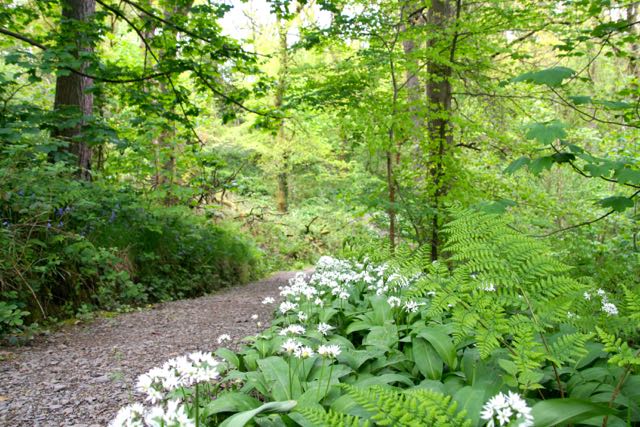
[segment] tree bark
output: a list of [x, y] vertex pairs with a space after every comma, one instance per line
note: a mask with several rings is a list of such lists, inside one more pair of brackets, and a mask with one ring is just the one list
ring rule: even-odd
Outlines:
[[[285, 146], [286, 139], [285, 128], [285, 120], [281, 118], [277, 121], [276, 147], [282, 148], [282, 162], [277, 178], [277, 189], [276, 194], [277, 210], [282, 213], [287, 213], [289, 205], [289, 178], [288, 174], [289, 164], [289, 154]], [[288, 41], [287, 36], [288, 26], [285, 19], [279, 16], [277, 20], [279, 40], [279, 67], [275, 101], [274, 105], [278, 114], [282, 114], [282, 110], [287, 83], [287, 77], [289, 64]]]
[[[75, 72], [68, 75], [57, 76], [55, 93], [54, 110], [63, 113], [67, 119], [77, 118], [78, 122], [75, 126], [60, 128], [54, 132], [54, 136], [67, 140], [69, 144], [66, 150], [77, 157], [78, 177], [84, 180], [91, 180], [91, 172], [92, 150], [83, 133], [87, 123], [87, 117], [91, 117], [93, 110], [93, 96], [89, 91], [93, 83], [92, 79], [80, 75]], [[76, 58], [80, 58], [83, 53], [90, 53], [94, 50], [92, 44], [80, 23], [84, 24], [90, 21], [95, 12], [95, 0], [61, 0], [62, 16], [61, 31], [67, 43], [74, 42], [75, 44], [71, 50], [71, 54]], [[81, 72], [86, 70], [89, 64], [85, 62], [79, 67]]]
[[[452, 70], [450, 64], [454, 50], [457, 36], [454, 36], [449, 59], [431, 55], [436, 58], [427, 63], [428, 76], [427, 81], [428, 120], [427, 129], [431, 162], [431, 173], [433, 188], [433, 201], [432, 205], [434, 212], [432, 219], [431, 242], [431, 260], [436, 261], [439, 255], [441, 243], [440, 228], [442, 200], [448, 193], [448, 184], [446, 180], [446, 157], [452, 146], [451, 120], [450, 120], [452, 96], [451, 81]], [[453, 11], [449, 0], [433, 0], [429, 9], [427, 19], [429, 25], [437, 35], [428, 40], [427, 47], [434, 53], [439, 50], [440, 42], [451, 20]], [[459, 0], [456, 5], [459, 9]]]

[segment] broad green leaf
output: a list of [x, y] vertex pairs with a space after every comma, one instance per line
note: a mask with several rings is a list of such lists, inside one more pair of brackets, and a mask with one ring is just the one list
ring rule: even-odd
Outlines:
[[236, 354], [232, 351], [226, 348], [219, 348], [219, 349], [215, 351], [215, 354], [225, 360], [235, 368], [237, 369], [240, 367], [240, 363], [239, 359]]
[[260, 406], [261, 402], [245, 393], [239, 392], [231, 392], [229, 393], [225, 393], [218, 396], [204, 407], [203, 415], [208, 415], [226, 412], [236, 412], [252, 410]]
[[568, 398], [566, 399], [552, 399], [541, 401], [535, 404], [532, 409], [532, 413], [536, 427], [547, 427], [568, 423], [577, 423], [583, 420], [593, 417], [615, 414], [615, 411], [604, 405], [600, 405], [587, 401]]
[[535, 175], [539, 175], [542, 171], [550, 169], [554, 163], [553, 157], [549, 156], [544, 156], [539, 158], [534, 159], [529, 165], [529, 170]]
[[627, 167], [623, 167], [615, 171], [614, 177], [620, 184], [624, 184], [628, 183], [636, 185], [640, 185], [640, 170], [635, 170]]
[[540, 85], [546, 85], [552, 87], [557, 87], [561, 85], [564, 80], [575, 75], [575, 71], [569, 68], [558, 66], [534, 72], [527, 72], [516, 77], [511, 80], [513, 82], [525, 82]]
[[569, 96], [569, 98], [573, 103], [575, 105], [581, 105], [590, 104], [593, 102], [591, 97], [589, 96]]
[[484, 404], [488, 398], [487, 394], [489, 394], [487, 390], [481, 387], [475, 387], [467, 386], [462, 388], [453, 394], [453, 400], [457, 402], [459, 410], [465, 410], [467, 414], [468, 419], [472, 420], [472, 426], [477, 426], [481, 424], [480, 413]]
[[556, 153], [551, 156], [554, 162], [559, 163], [565, 163], [569, 162], [574, 161], [576, 157], [573, 153], [563, 152], [558, 152], [560, 153]]
[[221, 423], [219, 427], [243, 427], [253, 419], [257, 415], [264, 413], [280, 413], [287, 412], [294, 408], [298, 403], [295, 401], [292, 400], [288, 401], [282, 401], [266, 403], [259, 407], [252, 410], [242, 412], [234, 415]]
[[[435, 327], [429, 327], [421, 332], [420, 332], [418, 336], [426, 339], [433, 347], [442, 359], [449, 367], [452, 370], [456, 369], [457, 365], [457, 359], [456, 350], [451, 337]], [[415, 351], [414, 353], [414, 359], [415, 357]]]
[[[289, 364], [281, 357], [274, 356], [264, 359], [258, 360], [258, 364], [263, 375], [267, 383], [270, 387], [273, 399], [278, 400], [286, 400], [295, 398], [302, 393], [302, 387], [296, 374], [292, 375], [292, 380], [290, 385], [289, 378]], [[295, 368], [293, 365], [291, 369]]]
[[622, 196], [612, 196], [599, 200], [597, 203], [603, 207], [612, 209], [617, 212], [621, 212], [625, 210], [634, 206], [634, 201], [628, 197]]
[[510, 163], [508, 167], [504, 169], [503, 173], [508, 174], [512, 174], [516, 172], [523, 167], [529, 165], [530, 161], [530, 160], [527, 156], [523, 156]]
[[548, 145], [556, 141], [556, 140], [565, 138], [567, 134], [565, 130], [566, 125], [559, 121], [555, 120], [547, 123], [534, 123], [528, 126], [528, 130], [525, 136], [528, 139], [534, 139], [541, 143], [541, 144]]
[[427, 378], [435, 380], [439, 380], [442, 376], [444, 362], [432, 345], [425, 339], [417, 336], [413, 341], [413, 359], [419, 371]]
[[378, 326], [372, 327], [369, 333], [364, 340], [364, 345], [385, 349], [390, 349], [397, 345], [398, 341], [398, 332], [396, 326], [387, 324], [383, 326]]
[[371, 376], [358, 380], [353, 384], [362, 387], [368, 387], [376, 385], [386, 385], [394, 383], [400, 383], [404, 384], [408, 386], [413, 386], [414, 384], [411, 379], [404, 375], [398, 374], [385, 374], [376, 376]]

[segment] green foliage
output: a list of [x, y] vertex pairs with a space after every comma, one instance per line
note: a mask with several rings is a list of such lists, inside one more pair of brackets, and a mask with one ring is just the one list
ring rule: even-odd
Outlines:
[[[3, 223], [0, 233], [1, 250], [0, 275], [3, 295], [12, 295], [11, 299], [29, 312], [28, 322], [49, 317], [73, 316], [81, 306], [109, 310], [178, 298], [193, 297], [233, 284], [245, 282], [257, 274], [258, 258], [256, 251], [237, 231], [209, 224], [204, 218], [195, 217], [185, 209], [163, 207], [142, 201], [136, 192], [125, 187], [118, 190], [74, 180], [60, 164], [47, 164], [34, 149], [11, 147], [0, 162], [0, 213]], [[25, 311], [13, 309], [11, 316], [14, 323], [26, 316]], [[31, 168], [25, 168], [24, 162], [33, 162]]]

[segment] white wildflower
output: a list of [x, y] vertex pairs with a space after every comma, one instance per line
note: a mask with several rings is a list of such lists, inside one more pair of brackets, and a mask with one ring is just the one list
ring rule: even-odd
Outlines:
[[604, 312], [609, 316], [617, 315], [618, 314], [618, 310], [615, 304], [608, 302], [603, 301], [601, 309]]
[[281, 348], [283, 352], [290, 354], [293, 354], [298, 348], [302, 346], [302, 344], [292, 339], [287, 339], [289, 340], [285, 341]]
[[121, 408], [116, 415], [113, 420], [109, 423], [109, 427], [144, 427], [143, 419], [144, 415], [144, 407], [140, 404], [133, 404]]
[[330, 330], [334, 329], [332, 326], [326, 323], [319, 323], [317, 329], [319, 333], [325, 336], [330, 332]]
[[387, 303], [392, 307], [398, 307], [401, 305], [401, 301], [400, 298], [393, 296], [392, 296], [387, 299]]
[[585, 300], [591, 300], [591, 294], [588, 292], [584, 292], [583, 296]]
[[299, 321], [303, 322], [307, 320], [308, 319], [308, 315], [304, 312], [303, 313], [302, 311], [298, 313], [298, 317]]
[[271, 304], [275, 303], [275, 299], [272, 297], [266, 297], [262, 300], [262, 304], [265, 305]]
[[340, 291], [338, 296], [340, 299], [344, 300], [348, 299], [350, 295], [349, 294], [347, 291], [341, 290], [343, 291]]
[[596, 292], [599, 296], [603, 297], [606, 296], [606, 292], [601, 288], [598, 288]]
[[285, 301], [281, 303], [279, 307], [279, 311], [283, 314], [285, 314], [290, 311], [297, 309], [298, 305], [294, 303], [287, 301]]
[[334, 358], [338, 356], [341, 352], [340, 346], [336, 345], [322, 345], [320, 346], [319, 346], [317, 351], [320, 356], [328, 358]]
[[227, 341], [231, 341], [231, 338], [229, 334], [221, 334], [217, 339], [217, 343], [220, 344], [221, 344]]
[[501, 392], [497, 395], [493, 397], [483, 406], [483, 410], [481, 414], [481, 418], [488, 421], [488, 426], [494, 426], [496, 417], [500, 426], [507, 425], [512, 422], [519, 427], [530, 427], [534, 425], [531, 409], [522, 398], [519, 394], [509, 391], [507, 396]]
[[282, 329], [279, 334], [279, 335], [283, 336], [288, 334], [301, 335], [305, 333], [305, 328], [301, 325], [293, 324], [295, 325], [291, 325], [286, 328]]
[[311, 357], [315, 354], [311, 348], [307, 346], [301, 346], [296, 349], [294, 353], [297, 358], [301, 358], [303, 359]]
[[403, 307], [404, 310], [409, 313], [413, 313], [417, 312], [419, 308], [422, 304], [416, 302], [411, 300], [406, 302]]
[[187, 427], [195, 427], [195, 422], [191, 419], [190, 419], [184, 406], [180, 404], [180, 402], [176, 400], [172, 400], [167, 403], [166, 410], [158, 406], [151, 409], [145, 418], [147, 425], [154, 427], [174, 426]]
[[435, 297], [436, 296], [436, 292], [434, 291], [428, 291], [427, 294], [427, 296], [431, 297]]
[[483, 283], [482, 284], [480, 287], [481, 290], [489, 292], [495, 292], [496, 290], [496, 288], [494, 284], [490, 282], [486, 283], [487, 282]]
[[321, 307], [323, 307], [324, 303], [320, 298], [316, 298], [314, 301], [314, 305]]

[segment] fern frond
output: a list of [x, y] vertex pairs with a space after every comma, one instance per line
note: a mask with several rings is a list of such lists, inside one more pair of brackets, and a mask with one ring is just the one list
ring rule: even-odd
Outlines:
[[408, 392], [401, 392], [388, 387], [376, 386], [365, 389], [347, 385], [343, 385], [347, 392], [355, 401], [369, 411], [375, 414], [371, 417], [379, 426], [404, 426], [408, 427], [431, 426], [448, 427], [467, 426], [471, 423], [465, 418], [464, 414], [456, 413], [457, 404], [451, 402], [451, 398], [435, 392], [425, 390]]
[[317, 408], [309, 408], [303, 407], [296, 411], [303, 415], [305, 418], [315, 426], [322, 427], [369, 427], [369, 422], [365, 420], [361, 420], [359, 417], [350, 415], [343, 413], [330, 410], [326, 413], [323, 409]]

